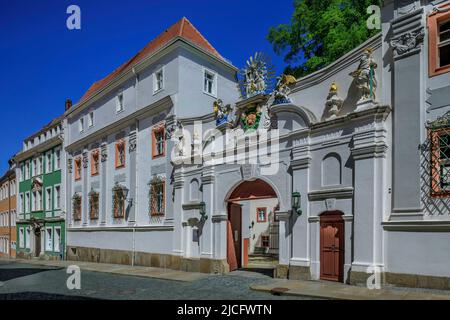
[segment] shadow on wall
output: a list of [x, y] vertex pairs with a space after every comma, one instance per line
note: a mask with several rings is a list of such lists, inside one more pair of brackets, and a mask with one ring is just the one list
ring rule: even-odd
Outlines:
[[421, 178], [421, 201], [425, 209], [426, 214], [430, 217], [441, 218], [445, 217], [446, 218], [450, 218], [450, 198], [435, 198], [431, 197], [431, 186], [432, 182], [431, 165], [431, 143], [428, 138], [421, 147], [421, 170], [420, 174]]

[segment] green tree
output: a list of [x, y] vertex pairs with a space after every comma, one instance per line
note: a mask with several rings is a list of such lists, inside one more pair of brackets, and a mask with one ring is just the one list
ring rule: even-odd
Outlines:
[[285, 71], [298, 77], [304, 76], [320, 69], [331, 63], [379, 32], [375, 29], [370, 30], [367, 26], [367, 21], [370, 16], [366, 9], [371, 5], [381, 6], [381, 0], [294, 0], [294, 11], [290, 24], [285, 24], [269, 29], [268, 39], [273, 46], [275, 52], [279, 55], [284, 55], [284, 59], [288, 66]]

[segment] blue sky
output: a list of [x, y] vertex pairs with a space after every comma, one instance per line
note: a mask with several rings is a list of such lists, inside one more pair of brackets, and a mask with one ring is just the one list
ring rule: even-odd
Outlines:
[[[0, 80], [2, 135], [0, 142], [0, 176], [7, 167], [7, 160], [21, 148], [21, 141], [64, 112], [64, 100], [70, 97], [75, 103], [93, 82], [105, 76], [130, 58], [156, 36], [185, 15], [220, 53], [238, 67], [242, 67], [246, 59], [256, 51], [262, 51], [271, 57], [278, 73], [282, 72], [285, 65], [282, 58], [275, 55], [266, 37], [270, 27], [289, 22], [293, 9], [293, 0], [189, 0], [94, 0], [0, 0]], [[75, 4], [81, 8], [82, 30], [69, 31], [66, 26], [67, 6]]]

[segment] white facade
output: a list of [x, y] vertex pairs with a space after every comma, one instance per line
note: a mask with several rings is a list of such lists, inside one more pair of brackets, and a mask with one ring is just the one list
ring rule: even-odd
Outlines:
[[[72, 259], [146, 265], [204, 272], [227, 272], [230, 266], [230, 197], [243, 183], [259, 181], [275, 194], [267, 204], [279, 221], [278, 244], [279, 265], [275, 276], [293, 279], [331, 279], [351, 283], [364, 283], [375, 271], [382, 275], [382, 281], [403, 285], [442, 288], [449, 288], [450, 217], [445, 199], [427, 199], [427, 188], [422, 176], [429, 174], [421, 165], [420, 145], [428, 138], [425, 122], [445, 113], [450, 105], [437, 105], [426, 112], [429, 101], [443, 101], [443, 93], [448, 98], [449, 73], [430, 78], [426, 76], [427, 56], [427, 37], [405, 52], [394, 55], [390, 29], [399, 27], [396, 37], [409, 30], [399, 28], [410, 23], [415, 28], [424, 29], [427, 16], [433, 9], [432, 5], [421, 6], [418, 1], [400, 5], [395, 1], [387, 1], [383, 8], [383, 31], [326, 68], [299, 80], [290, 88], [290, 103], [276, 105], [270, 95], [261, 95], [242, 100], [237, 87], [235, 66], [188, 41], [178, 38], [162, 47], [67, 112], [66, 149], [68, 162], [66, 207], [72, 212], [68, 222], [68, 257]], [[224, 150], [219, 139], [195, 142], [216, 125], [211, 106], [216, 99], [232, 105], [237, 113], [258, 105], [261, 109], [260, 127], [279, 134], [279, 152], [271, 146], [270, 165], [251, 154], [245, 154], [244, 160], [226, 164], [216, 160]], [[197, 164], [171, 162], [170, 156], [175, 141], [167, 140], [165, 156], [155, 157], [154, 133], [162, 126], [168, 130], [177, 122], [194, 138], [192, 142], [205, 157]], [[361, 103], [361, 92], [351, 75], [358, 71], [368, 47], [377, 66], [374, 70], [378, 83], [372, 101]], [[235, 250], [243, 249], [243, 239], [250, 239], [248, 213], [253, 214], [256, 199], [261, 202], [262, 195], [242, 201], [243, 219]], [[164, 214], [151, 214], [151, 181], [164, 181]], [[124, 216], [115, 217], [112, 189], [118, 186], [127, 190]], [[331, 246], [342, 265], [327, 266], [327, 232], [331, 230], [340, 231], [335, 237], [339, 242]], [[88, 198], [91, 190], [99, 194], [98, 217], [91, 218]], [[116, 150], [118, 141], [125, 143], [125, 167], [117, 166]], [[101, 159], [98, 174], [92, 175], [92, 153], [98, 150]], [[74, 220], [74, 195], [81, 196], [81, 216]], [[338, 112], [330, 111], [330, 96], [342, 98]], [[297, 191], [301, 197], [301, 212], [293, 207], [293, 195]], [[275, 174], [263, 174], [272, 165], [279, 167]], [[214, 76], [214, 85], [205, 82], [205, 75]], [[247, 148], [262, 145], [262, 140], [248, 143]], [[232, 144], [225, 151], [234, 151], [240, 147]], [[82, 165], [77, 177], [75, 161]], [[427, 100], [426, 92], [434, 94], [435, 99]], [[432, 201], [439, 214], [429, 210]], [[229, 127], [239, 127], [239, 117]], [[195, 122], [203, 123], [200, 132]], [[86, 125], [80, 130], [81, 117]], [[337, 83], [337, 91], [329, 87]]]

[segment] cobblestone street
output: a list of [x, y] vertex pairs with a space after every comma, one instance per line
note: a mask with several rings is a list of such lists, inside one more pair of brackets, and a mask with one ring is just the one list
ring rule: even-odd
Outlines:
[[262, 274], [244, 271], [240, 271], [224, 276], [215, 275], [207, 276], [195, 281], [185, 282], [104, 273], [88, 271], [81, 271], [81, 290], [67, 290], [66, 282], [69, 276], [64, 268], [46, 267], [19, 263], [12, 261], [0, 261], [0, 299], [111, 299], [125, 300], [132, 299], [144, 300], [175, 299], [198, 300], [250, 300], [273, 299], [303, 299], [298, 297], [274, 296], [268, 293], [258, 292], [250, 290], [251, 285], [262, 285], [268, 282], [271, 278]]

